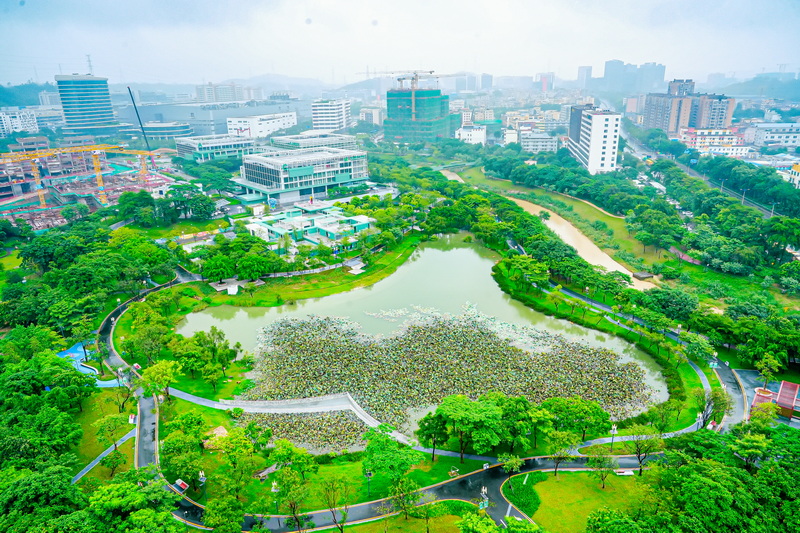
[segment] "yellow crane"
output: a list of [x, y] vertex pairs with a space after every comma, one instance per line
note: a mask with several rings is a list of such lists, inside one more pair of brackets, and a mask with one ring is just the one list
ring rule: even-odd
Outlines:
[[31, 161], [31, 170], [41, 207], [46, 207], [45, 193], [41, 181], [41, 176], [37, 161], [62, 154], [91, 152], [91, 156], [98, 189], [98, 199], [103, 206], [108, 204], [102, 173], [101, 155], [105, 152], [126, 154], [139, 156], [140, 164], [139, 176], [143, 180], [147, 173], [146, 161], [148, 156], [153, 157], [153, 152], [137, 150], [131, 150], [119, 145], [97, 144], [71, 147], [55, 148], [29, 152], [14, 152], [0, 154], [0, 164], [28, 161]]

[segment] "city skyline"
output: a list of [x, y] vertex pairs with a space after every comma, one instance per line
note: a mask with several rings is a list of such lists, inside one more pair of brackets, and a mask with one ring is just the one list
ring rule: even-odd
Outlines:
[[686, 0], [650, 2], [614, 0], [600, 4], [586, 0], [556, 1], [499, 0], [488, 9], [477, 1], [460, 2], [457, 9], [444, 2], [377, 3], [366, 0], [292, 2], [285, 0], [237, 3], [235, 10], [229, 4], [180, 0], [166, 4], [143, 0], [121, 4], [89, 0], [81, 2], [44, 2], [0, 0], [0, 28], [6, 36], [5, 53], [0, 60], [0, 79], [3, 83], [52, 82], [55, 74], [88, 73], [87, 53], [91, 58], [94, 75], [108, 77], [110, 83], [197, 83], [247, 78], [270, 73], [316, 79], [335, 86], [365, 79], [364, 71], [430, 69], [442, 74], [460, 71], [489, 72], [495, 75], [526, 75], [554, 71], [561, 79], [576, 79], [578, 66], [592, 65], [594, 77], [602, 77], [604, 62], [613, 59], [636, 64], [651, 62], [666, 64], [666, 78], [694, 78], [703, 83], [709, 73], [721, 72], [742, 78], [765, 72], [796, 72], [800, 66], [795, 50], [800, 49], [800, 36], [794, 29], [800, 21], [800, 5], [789, 0], [770, 0], [756, 5], [745, 0], [731, 0], [702, 6], [702, 16], [698, 16], [699, 3]]

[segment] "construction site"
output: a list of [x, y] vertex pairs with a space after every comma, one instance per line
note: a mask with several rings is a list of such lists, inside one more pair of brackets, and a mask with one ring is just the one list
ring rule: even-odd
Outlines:
[[10, 152], [0, 154], [0, 216], [12, 220], [23, 218], [37, 231], [67, 223], [60, 211], [68, 205], [83, 204], [93, 211], [116, 203], [120, 195], [127, 191], [153, 190], [169, 184], [175, 180], [160, 173], [159, 168], [169, 168], [174, 150], [162, 149], [150, 152], [128, 149], [125, 145], [96, 144], [93, 137], [79, 137], [62, 141], [56, 148], [50, 148], [47, 137], [33, 137], [17, 140], [17, 144], [9, 146]]

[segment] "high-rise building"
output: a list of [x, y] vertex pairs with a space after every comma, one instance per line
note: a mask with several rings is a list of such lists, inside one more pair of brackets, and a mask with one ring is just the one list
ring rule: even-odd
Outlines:
[[695, 82], [690, 79], [675, 79], [668, 83], [668, 94], [676, 96], [686, 96], [695, 93]]
[[645, 63], [639, 66], [637, 72], [636, 86], [634, 88], [636, 92], [650, 92], [663, 90], [665, 71], [665, 65], [649, 62], [651, 63]]
[[692, 96], [675, 96], [667, 94], [648, 94], [646, 97], [642, 123], [644, 128], [648, 129], [652, 128], [661, 129], [669, 135], [677, 135], [681, 128], [690, 127], [692, 107]]
[[589, 106], [573, 106], [571, 113], [568, 146], [571, 154], [592, 174], [614, 171], [618, 168], [616, 164], [621, 122], [621, 115], [615, 112], [597, 109]]
[[483, 73], [480, 78], [480, 89], [485, 90], [492, 89], [493, 85], [493, 77], [491, 74]]
[[387, 92], [387, 117], [384, 123], [385, 140], [397, 142], [431, 142], [437, 139], [450, 137], [449, 96], [441, 94], [441, 90], [437, 89], [392, 89]]
[[552, 72], [545, 73], [540, 73], [536, 75], [536, 80], [539, 84], [539, 89], [543, 92], [548, 92], [554, 89], [555, 78], [555, 74]]
[[663, 90], [665, 66], [657, 63], [645, 63], [640, 66], [623, 62], [619, 60], [610, 60], [605, 63], [605, 69], [603, 81], [603, 85], [606, 90], [614, 92], [649, 92]]
[[735, 99], [724, 95], [708, 94], [700, 94], [692, 97], [692, 110], [690, 122], [690, 126], [697, 128], [718, 129], [722, 129], [730, 127], [736, 105]]
[[351, 103], [349, 99], [341, 99], [339, 100], [318, 100], [312, 103], [312, 117], [313, 129], [321, 129], [334, 131], [348, 128], [351, 124], [351, 119], [350, 115]]
[[592, 76], [592, 66], [579, 66], [578, 69], [578, 77], [577, 79], [579, 89], [585, 89], [587, 88]]
[[110, 95], [107, 78], [74, 74], [54, 76], [56, 82], [65, 120], [64, 133], [72, 134], [112, 135], [118, 131], [118, 125], [112, 109]]

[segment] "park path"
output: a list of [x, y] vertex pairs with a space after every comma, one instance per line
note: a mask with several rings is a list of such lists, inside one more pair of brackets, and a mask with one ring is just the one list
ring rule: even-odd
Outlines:
[[445, 176], [448, 180], [455, 181], [462, 183], [464, 183], [464, 180], [456, 173], [452, 171], [448, 170], [440, 170], [440, 173]]
[[110, 446], [100, 454], [77, 474], [72, 479], [71, 483], [75, 483], [78, 481], [97, 465], [102, 459], [108, 455], [117, 447], [121, 445], [128, 440], [136, 436], [136, 428], [130, 430], [127, 434], [120, 438], [114, 445]]

